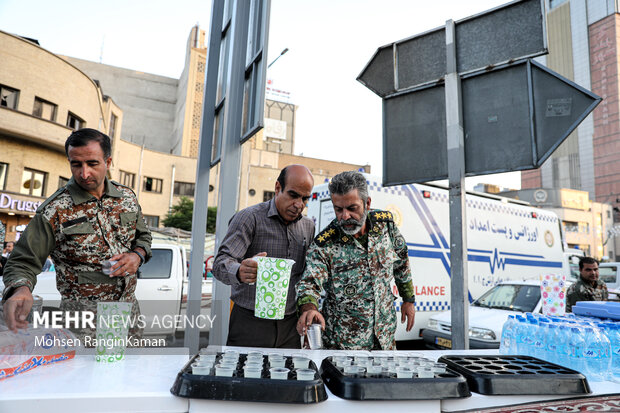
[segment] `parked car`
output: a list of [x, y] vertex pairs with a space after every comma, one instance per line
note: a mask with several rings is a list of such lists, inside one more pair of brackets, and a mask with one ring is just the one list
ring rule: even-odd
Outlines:
[[605, 282], [609, 291], [609, 300], [613, 300], [617, 301], [620, 300], [620, 280], [619, 278], [620, 262], [603, 262], [599, 264], [599, 276], [601, 280]]
[[[542, 307], [540, 282], [536, 280], [529, 281], [511, 281], [498, 284], [469, 305], [469, 343], [470, 349], [499, 349], [502, 328], [509, 315], [520, 314], [527, 312], [540, 312]], [[452, 348], [451, 335], [451, 312], [447, 311], [430, 318], [427, 327], [423, 331], [423, 339], [427, 347], [435, 349], [448, 349]]]
[[[171, 244], [152, 244], [152, 259], [140, 267], [136, 291], [136, 297], [140, 304], [141, 313], [145, 318], [146, 327], [144, 331], [144, 335], [155, 336], [172, 336], [178, 331], [184, 330], [183, 324], [176, 321], [184, 317], [186, 310], [188, 286], [188, 277], [185, 247]], [[52, 311], [59, 308], [61, 296], [56, 287], [56, 273], [52, 271], [46, 271], [38, 275], [33, 295], [43, 298], [43, 311]], [[204, 277], [202, 281], [201, 314], [210, 316], [210, 307], [212, 296], [212, 278]], [[200, 331], [209, 331], [210, 324], [207, 319], [199, 323], [207, 326]], [[0, 277], [0, 292], [5, 288]]]

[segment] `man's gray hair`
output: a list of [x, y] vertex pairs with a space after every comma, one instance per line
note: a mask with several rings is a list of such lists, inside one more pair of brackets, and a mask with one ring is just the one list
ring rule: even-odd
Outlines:
[[340, 195], [344, 195], [355, 189], [357, 189], [359, 196], [365, 204], [369, 196], [368, 195], [367, 181], [364, 176], [360, 173], [356, 171], [347, 171], [338, 174], [332, 178], [328, 186], [331, 195], [335, 194]]

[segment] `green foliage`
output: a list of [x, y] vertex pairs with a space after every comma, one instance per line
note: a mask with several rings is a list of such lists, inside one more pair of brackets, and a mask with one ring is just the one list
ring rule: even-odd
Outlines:
[[[192, 220], [194, 201], [187, 197], [181, 197], [178, 204], [172, 206], [171, 210], [163, 221], [164, 226], [169, 227], [173, 227], [188, 231], [191, 231], [192, 227]], [[207, 218], [207, 227], [206, 229], [208, 233], [215, 233], [215, 227], [217, 211], [217, 207], [208, 207]]]

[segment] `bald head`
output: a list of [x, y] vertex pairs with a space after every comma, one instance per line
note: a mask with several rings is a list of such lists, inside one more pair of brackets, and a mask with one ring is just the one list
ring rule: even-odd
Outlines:
[[289, 165], [282, 170], [277, 180], [275, 187], [275, 203], [278, 211], [283, 220], [290, 222], [295, 221], [302, 213], [306, 203], [310, 197], [314, 183], [313, 175], [308, 168], [302, 165]]

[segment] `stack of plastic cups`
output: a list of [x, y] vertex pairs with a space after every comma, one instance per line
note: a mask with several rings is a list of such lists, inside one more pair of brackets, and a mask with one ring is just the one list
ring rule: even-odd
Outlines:
[[270, 353], [268, 357], [269, 364], [271, 368], [284, 368], [286, 359], [285, 358], [281, 353]]

